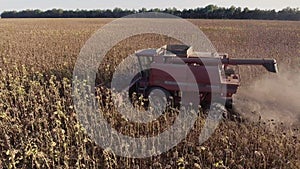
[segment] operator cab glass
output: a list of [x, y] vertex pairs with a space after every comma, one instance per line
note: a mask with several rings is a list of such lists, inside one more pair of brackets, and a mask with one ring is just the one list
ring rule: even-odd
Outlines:
[[153, 57], [151, 56], [139, 56], [138, 59], [139, 59], [140, 69], [143, 77], [149, 77], [150, 70], [150, 66], [153, 61]]

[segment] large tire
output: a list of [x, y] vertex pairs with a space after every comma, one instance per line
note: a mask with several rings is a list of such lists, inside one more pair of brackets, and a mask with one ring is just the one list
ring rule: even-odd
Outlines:
[[148, 93], [148, 98], [149, 102], [148, 105], [148, 109], [154, 109], [154, 111], [164, 112], [166, 109], [168, 107], [172, 105], [172, 101], [170, 92], [162, 88], [158, 87], [154, 87], [150, 89]]

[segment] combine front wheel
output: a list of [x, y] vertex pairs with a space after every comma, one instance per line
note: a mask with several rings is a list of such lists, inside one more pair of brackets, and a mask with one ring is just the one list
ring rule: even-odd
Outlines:
[[156, 87], [149, 89], [148, 100], [149, 98], [149, 109], [154, 111], [163, 113], [166, 109], [167, 107], [171, 105], [171, 100], [170, 98], [171, 94], [166, 90], [162, 88]]

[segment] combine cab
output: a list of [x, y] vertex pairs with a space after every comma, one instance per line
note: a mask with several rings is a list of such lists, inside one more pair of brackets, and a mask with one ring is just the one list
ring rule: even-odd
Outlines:
[[[207, 107], [211, 102], [212, 95], [213, 95], [220, 99], [224, 99], [227, 108], [232, 108], [232, 96], [236, 93], [240, 83], [240, 76], [236, 68], [237, 65], [262, 65], [270, 72], [277, 73], [277, 67], [276, 60], [272, 59], [244, 59], [228, 58], [228, 54], [207, 53], [195, 52], [191, 47], [184, 45], [167, 45], [157, 49], [151, 49], [141, 50], [135, 53], [138, 58], [141, 70], [141, 71], [132, 81], [129, 92], [131, 96], [134, 93], [148, 98], [154, 90], [163, 94], [163, 98], [157, 98], [156, 103], [161, 103], [164, 99], [173, 104], [177, 105], [181, 103], [181, 98], [182, 92], [199, 92], [200, 104], [203, 107]], [[190, 89], [191, 84], [194, 86], [196, 82], [199, 90]], [[173, 74], [176, 74], [176, 81], [174, 78]], [[192, 72], [193, 77], [189, 73]]]

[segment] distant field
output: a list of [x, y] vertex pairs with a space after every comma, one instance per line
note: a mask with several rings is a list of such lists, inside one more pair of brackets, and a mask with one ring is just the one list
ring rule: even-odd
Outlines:
[[[71, 84], [73, 68], [81, 48], [93, 33], [114, 19], [0, 19], [0, 168], [58, 168], [150, 168], [177, 168], [181, 166], [188, 168], [300, 168], [300, 145], [299, 128], [288, 128], [283, 124], [273, 126], [272, 121], [265, 123], [233, 120], [225, 119], [210, 139], [202, 145], [197, 145], [197, 131], [192, 131], [188, 138], [168, 152], [156, 157], [145, 159], [133, 159], [118, 157], [96, 145], [86, 135], [77, 121], [71, 98]], [[203, 31], [213, 43], [219, 52], [224, 52], [235, 58], [257, 58], [270, 57], [276, 59], [282, 72], [298, 72], [300, 68], [300, 22], [285, 21], [227, 20], [189, 20]], [[106, 65], [100, 65], [99, 70], [105, 72], [98, 76], [99, 81], [109, 81], [116, 65], [124, 58], [136, 50], [146, 48], [156, 48], [176, 40], [160, 35], [146, 34], [132, 37], [121, 42], [107, 54]], [[247, 66], [239, 68], [242, 76], [242, 85], [250, 86], [253, 81], [276, 76], [268, 73], [262, 67]], [[194, 127], [198, 128], [203, 127], [203, 119], [199, 118]], [[107, 110], [106, 114], [114, 116], [115, 112]]]
[[[29, 65], [40, 68], [43, 70], [56, 69], [72, 70], [74, 64], [77, 56], [81, 48], [89, 37], [103, 25], [114, 19], [15, 19], [1, 19], [0, 30], [1, 37], [0, 41], [1, 47], [1, 55], [15, 63]], [[300, 22], [278, 21], [258, 21], [252, 20], [248, 21], [240, 20], [189, 20], [197, 26], [205, 33], [215, 46], [219, 52], [223, 52], [227, 53], [232, 57], [240, 57], [244, 58], [255, 57], [261, 58], [266, 57], [271, 57], [277, 59], [280, 65], [281, 69], [293, 69], [299, 65], [299, 50]], [[135, 49], [153, 47], [159, 47], [168, 41], [167, 37], [153, 36], [150, 38], [145, 37], [142, 39], [127, 40], [111, 55], [124, 57]], [[260, 69], [255, 67], [242, 68], [242, 75], [249, 76], [251, 71], [251, 77], [260, 74]], [[145, 44], [140, 42], [146, 40]]]

